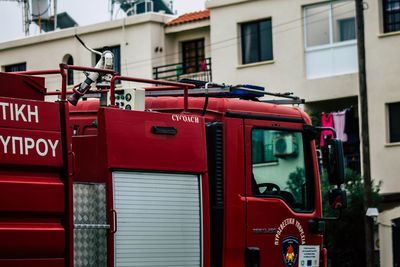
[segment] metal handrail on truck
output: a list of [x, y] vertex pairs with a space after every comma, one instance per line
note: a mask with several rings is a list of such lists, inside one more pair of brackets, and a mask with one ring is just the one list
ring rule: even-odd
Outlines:
[[34, 75], [43, 75], [60, 74], [62, 78], [62, 84], [61, 91], [51, 92], [45, 93], [48, 95], [60, 95], [60, 101], [66, 101], [67, 94], [77, 93], [76, 87], [79, 87], [80, 83], [74, 86], [72, 91], [67, 91], [66, 76], [66, 70], [76, 70], [81, 71], [96, 72], [104, 74], [111, 74], [112, 76], [110, 84], [110, 90], [106, 89], [96, 90], [93, 92], [99, 92], [104, 93], [110, 91], [110, 106], [115, 108], [115, 81], [120, 80], [136, 82], [153, 84], [160, 85], [167, 85], [164, 87], [149, 87], [144, 89], [149, 91], [172, 90], [177, 89], [175, 90], [184, 89], [184, 111], [187, 112], [188, 110], [188, 88], [195, 88], [195, 85], [191, 84], [158, 80], [146, 79], [130, 77], [116, 75], [118, 74], [112, 70], [77, 66], [64, 64], [60, 64], [60, 69], [48, 70], [18, 72], [15, 74]]

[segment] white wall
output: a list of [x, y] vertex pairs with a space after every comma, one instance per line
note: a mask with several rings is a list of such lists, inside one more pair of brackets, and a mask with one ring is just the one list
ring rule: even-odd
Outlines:
[[[304, 28], [302, 21], [303, 7], [310, 4], [321, 3], [326, 1], [305, 0], [301, 1], [287, 0], [266, 0], [262, 1], [240, 0], [211, 0], [206, 3], [211, 11], [211, 47], [214, 81], [230, 83], [247, 83], [261, 85], [272, 91], [286, 92], [291, 91], [305, 99], [308, 103], [332, 99], [338, 102], [347, 97], [358, 97], [358, 73], [356, 73], [332, 76], [322, 78], [308, 79], [306, 75]], [[381, 193], [388, 194], [400, 192], [400, 143], [388, 144], [388, 128], [386, 104], [400, 101], [400, 55], [399, 51], [400, 43], [400, 32], [388, 34], [382, 34], [382, 27], [381, 0], [366, 0], [367, 7], [364, 12], [365, 20], [365, 29], [369, 122], [371, 169], [372, 178], [376, 181], [383, 180]], [[241, 65], [240, 52], [239, 23], [261, 19], [272, 17], [274, 58], [273, 62], [264, 62], [245, 65]], [[383, 267], [392, 266], [391, 228], [380, 227], [381, 260]], [[386, 223], [393, 218], [400, 217], [400, 208], [396, 208], [383, 213], [382, 218], [388, 213]], [[354, 50], [352, 56], [356, 56]]]
[[[207, 2], [207, 6], [211, 9], [211, 49], [214, 81], [241, 84], [245, 83], [265, 86], [267, 90], [282, 92], [293, 92], [310, 102], [343, 97], [356, 96], [358, 92], [358, 78], [357, 73], [313, 79], [307, 79], [306, 72], [304, 37], [303, 14], [303, 5], [317, 3], [322, 1], [265, 0], [261, 1], [254, 1], [234, 0], [226, 1], [212, 0]], [[258, 20], [272, 17], [273, 37], [273, 61], [241, 65], [241, 56], [240, 23]]]
[[398, 207], [381, 213], [378, 218], [380, 249], [380, 261], [381, 267], [393, 267], [393, 261], [392, 238], [392, 220], [400, 217], [400, 207]]
[[382, 34], [381, 25], [382, 17], [380, 13], [379, 0], [368, 0], [369, 7], [365, 12], [365, 28], [368, 29], [365, 36], [366, 40], [367, 83], [368, 89], [368, 100], [370, 131], [371, 171], [372, 178], [376, 180], [383, 180], [381, 193], [389, 193], [400, 192], [400, 166], [399, 162], [400, 156], [400, 143], [389, 144], [388, 135], [388, 128], [386, 106], [387, 103], [400, 102], [400, 92], [399, 88], [400, 80], [400, 55], [399, 51], [400, 43], [400, 31], [394, 34]]
[[194, 40], [199, 39], [204, 39], [204, 46], [205, 57], [211, 57], [210, 38], [210, 28], [208, 24], [203, 25], [198, 25], [203, 27], [190, 28], [186, 28], [182, 27], [177, 31], [169, 28], [178, 27], [180, 26], [169, 26], [167, 30], [166, 38], [166, 42], [168, 43], [166, 51], [166, 56], [167, 56], [166, 60], [167, 64], [172, 64], [177, 63], [182, 61], [182, 48], [181, 46], [182, 42]]
[[[154, 13], [148, 13], [114, 21], [106, 22], [83, 27], [72, 28], [68, 29], [44, 34], [37, 36], [8, 42], [0, 43], [0, 65], [3, 66], [23, 62], [27, 62], [27, 70], [57, 69], [66, 54], [70, 54], [74, 60], [74, 65], [80, 66], [91, 67], [95, 64], [93, 55], [88, 51], [74, 38], [74, 34], [78, 34], [87, 45], [95, 49], [107, 46], [115, 46], [119, 45], [121, 50], [121, 75], [145, 78], [152, 78], [152, 70], [153, 64], [157, 64], [164, 60], [159, 61], [160, 56], [154, 51], [155, 46], [164, 46], [164, 23], [171, 19], [172, 16]], [[61, 87], [61, 80], [58, 75], [46, 77], [46, 85], [51, 92]], [[79, 83], [84, 77], [82, 74], [74, 73], [74, 84]]]

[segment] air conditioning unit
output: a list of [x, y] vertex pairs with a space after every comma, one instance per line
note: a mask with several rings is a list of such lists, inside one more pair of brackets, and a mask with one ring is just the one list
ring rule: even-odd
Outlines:
[[293, 135], [283, 135], [281, 136], [277, 136], [273, 138], [273, 148], [274, 156], [277, 157], [281, 158], [290, 157], [297, 157], [298, 151], [298, 147], [296, 137]]

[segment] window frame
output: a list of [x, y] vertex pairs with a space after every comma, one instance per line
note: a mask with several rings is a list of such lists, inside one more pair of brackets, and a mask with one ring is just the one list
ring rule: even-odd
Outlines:
[[[392, 123], [391, 116], [391, 105], [396, 105], [396, 104], [400, 106], [400, 101], [398, 101], [396, 102], [386, 103], [386, 112], [387, 130], [387, 142], [390, 144], [396, 144], [400, 143], [400, 138], [396, 139], [397, 140], [392, 140], [392, 131], [391, 133], [392, 126], [391, 121]], [[400, 118], [400, 113], [399, 116]]]
[[393, 266], [398, 266], [399, 263], [400, 265], [400, 257], [398, 253], [400, 252], [400, 239], [399, 235], [400, 231], [400, 222], [400, 218], [395, 218], [391, 220], [392, 227], [391, 225], [392, 248]]
[[[181, 46], [182, 66], [182, 70], [183, 74], [196, 73], [201, 71], [201, 65], [205, 59], [205, 38], [200, 38], [196, 39], [188, 40], [181, 42]], [[195, 57], [191, 57], [187, 58], [186, 55], [186, 46], [191, 45], [189, 44], [194, 44]], [[194, 66], [190, 64], [190, 62], [194, 62]], [[189, 69], [193, 68], [194, 70], [192, 71]]]
[[[22, 62], [20, 63], [11, 64], [7, 65], [4, 65], [4, 72], [22, 72], [27, 70], [27, 66], [26, 62]], [[8, 68], [16, 67], [20, 68], [22, 65], [23, 67], [22, 69], [14, 70], [8, 70]]]
[[[306, 52], [311, 51], [323, 49], [330, 48], [345, 46], [351, 45], [357, 43], [357, 36], [355, 39], [335, 42], [334, 39], [334, 27], [333, 23], [334, 23], [333, 19], [334, 17], [332, 4], [335, 3], [344, 2], [348, 2], [350, 3], [352, 1], [344, 0], [338, 0], [340, 1], [327, 2], [309, 5], [303, 6], [302, 9], [303, 16], [304, 22], [303, 20], [304, 27], [303, 25], [304, 33], [304, 42], [305, 50]], [[316, 7], [318, 6], [329, 6], [329, 43], [327, 44], [320, 45], [308, 46], [308, 33], [307, 26], [308, 24], [306, 12], [307, 8]], [[346, 18], [349, 19], [351, 18]]]
[[[339, 37], [340, 41], [340, 42], [344, 42], [349, 41], [356, 40], [357, 36], [356, 35], [356, 19], [355, 17], [351, 17], [351, 18], [340, 19], [338, 20], [339, 24], [338, 25], [340, 29]], [[354, 26], [355, 32], [354, 30], [355, 37], [354, 39], [350, 39], [342, 40], [343, 34], [342, 28], [340, 28], [344, 25], [341, 23], [345, 23], [348, 22], [354, 22]]]
[[[273, 36], [272, 17], [268, 17], [266, 18], [260, 19], [252, 21], [243, 22], [239, 24], [240, 37], [241, 41], [241, 50], [240, 48], [241, 54], [241, 64], [244, 65], [257, 63], [264, 62], [273, 61], [274, 59], [274, 47]], [[256, 61], [246, 62], [245, 59], [245, 44], [244, 31], [244, 27], [252, 24], [256, 24], [257, 26], [257, 59]], [[265, 21], [269, 21], [270, 23], [270, 36], [268, 36], [268, 40], [270, 43], [271, 51], [271, 58], [266, 59], [262, 59], [261, 56], [261, 52], [260, 23]]]
[[[383, 0], [382, 0], [381, 5], [382, 3], [382, 27], [383, 33], [387, 33], [400, 32], [400, 19], [394, 23], [397, 24], [398, 24], [398, 29], [392, 30], [387, 29], [393, 24], [389, 25], [388, 18], [389, 16], [394, 14], [387, 14], [390, 13], [396, 13], [400, 15], [400, 0], [395, 0], [399, 3], [399, 7], [398, 11], [394, 12], [389, 11], [389, 13], [386, 9], [387, 3], [388, 5], [388, 0]], [[389, 0], [391, 2], [394, 0]]]
[[[304, 160], [305, 172], [305, 180], [308, 185], [306, 191], [308, 206], [307, 208], [294, 208], [284, 197], [277, 195], [258, 195], [254, 193], [253, 187], [253, 183], [251, 183], [251, 196], [257, 198], [271, 198], [280, 199], [287, 204], [290, 209], [297, 213], [303, 213], [307, 214], [315, 212], [316, 206], [315, 193], [316, 183], [314, 165], [312, 159], [312, 151], [311, 140], [306, 133], [302, 130], [290, 128], [278, 127], [258, 126], [254, 125], [251, 130], [251, 134], [250, 139], [252, 140], [253, 129], [258, 129], [278, 131], [282, 131], [293, 132], [301, 133], [302, 137], [303, 145]], [[250, 160], [251, 176], [253, 176], [253, 157], [252, 153], [253, 145], [251, 141], [250, 150]], [[253, 179], [253, 177], [249, 177], [249, 179]]]
[[[67, 84], [68, 86], [73, 85], [74, 85], [74, 71], [72, 69], [68, 69], [67, 72]], [[72, 56], [70, 55], [67, 60], [66, 64], [69, 65], [74, 65], [74, 61]]]
[[[345, 18], [355, 17], [355, 9], [354, 2], [349, 0], [334, 0], [336, 1], [325, 2], [314, 4], [302, 5], [303, 23], [303, 38], [305, 66], [305, 76], [307, 80], [331, 77], [334, 76], [358, 73], [357, 44], [357, 39], [348, 40], [344, 41], [340, 41], [340, 29], [338, 21]], [[325, 24], [322, 32], [325, 32], [324, 39], [319, 40], [313, 39], [321, 29], [312, 27], [314, 22], [319, 22], [322, 17]], [[337, 8], [346, 8], [345, 12], [337, 12]], [[321, 18], [314, 17], [312, 21], [313, 15], [324, 14]], [[346, 14], [351, 14], [348, 16], [342, 16]]]

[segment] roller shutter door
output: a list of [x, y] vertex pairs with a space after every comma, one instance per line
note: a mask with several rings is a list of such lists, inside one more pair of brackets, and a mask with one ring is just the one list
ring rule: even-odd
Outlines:
[[115, 235], [115, 266], [144, 267], [155, 266], [172, 266], [179, 267], [202, 266], [201, 213], [201, 193], [200, 180], [198, 175], [159, 173], [127, 172], [113, 172], [114, 190], [114, 206], [118, 215], [118, 229]]

